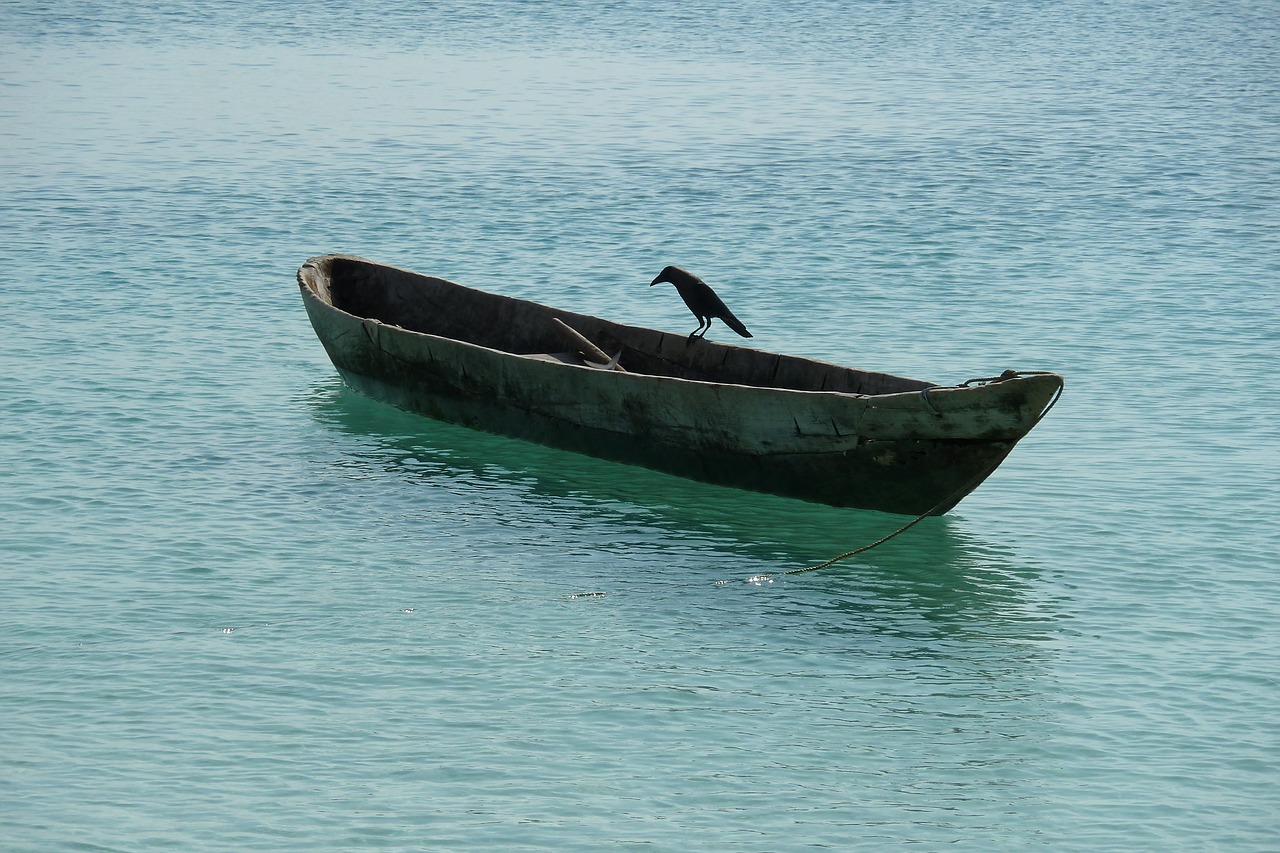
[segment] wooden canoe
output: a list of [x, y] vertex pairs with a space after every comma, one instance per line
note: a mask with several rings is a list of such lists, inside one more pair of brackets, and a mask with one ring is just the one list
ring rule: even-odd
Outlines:
[[352, 256], [328, 255], [306, 260], [296, 275], [311, 323], [338, 372], [352, 388], [370, 397], [432, 418], [698, 480], [834, 505], [916, 515], [945, 513], [989, 475], [1056, 400], [1064, 381], [1052, 373], [1014, 374], [953, 387], [625, 325], [478, 290]]

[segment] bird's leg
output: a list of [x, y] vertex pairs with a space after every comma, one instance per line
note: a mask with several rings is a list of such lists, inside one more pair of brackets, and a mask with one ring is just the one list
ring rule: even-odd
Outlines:
[[687, 344], [691, 344], [693, 340], [698, 337], [704, 336], [706, 331], [710, 325], [710, 318], [706, 318], [699, 316], [699, 323], [697, 329], [687, 338]]

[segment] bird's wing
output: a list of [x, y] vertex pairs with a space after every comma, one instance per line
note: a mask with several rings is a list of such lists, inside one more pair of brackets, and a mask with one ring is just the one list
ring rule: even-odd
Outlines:
[[726, 307], [720, 317], [730, 328], [741, 336], [746, 337], [753, 337], [742, 322], [737, 319]]

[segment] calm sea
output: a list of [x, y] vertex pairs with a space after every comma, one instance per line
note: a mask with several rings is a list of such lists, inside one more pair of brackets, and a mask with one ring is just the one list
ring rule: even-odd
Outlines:
[[[1280, 850], [1280, 405], [1280, 2], [833, 2], [250, 2], [142, 4], [8, 0], [0, 12], [0, 562], [0, 849], [7, 851], [450, 850]], [[811, 564], [878, 538], [904, 519], [722, 490], [429, 422], [345, 390], [308, 325], [292, 276], [308, 255], [344, 251], [589, 314], [686, 333], [696, 324], [671, 289], [646, 287], [663, 264], [678, 263], [708, 279], [755, 334], [753, 345], [951, 384], [1010, 368], [1056, 370], [1068, 379], [1064, 400], [987, 483], [950, 514], [828, 570], [753, 584], [745, 579]]]

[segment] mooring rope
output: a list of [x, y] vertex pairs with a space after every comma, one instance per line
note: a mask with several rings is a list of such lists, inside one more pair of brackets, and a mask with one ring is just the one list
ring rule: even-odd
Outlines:
[[[888, 534], [873, 542], [814, 565], [781, 572], [778, 576], [796, 575], [820, 570], [848, 558], [871, 550], [891, 540], [915, 526], [944, 506], [962, 496], [992, 473], [1003, 461], [1005, 457], [1001, 456], [925, 512]], [[955, 387], [968, 387], [975, 383], [990, 383], [1024, 376], [1049, 375], [1050, 371], [1015, 371], [1009, 370], [997, 377], [971, 379]], [[1059, 400], [1066, 384], [1061, 382], [1051, 400], [1034, 421], [1028, 431], [1038, 425]], [[753, 582], [768, 582], [775, 575], [758, 575], [748, 579]], [[928, 406], [927, 395], [924, 400]]]
[[[871, 550], [891, 540], [917, 525], [949, 503], [958, 499], [991, 474], [1003, 461], [1005, 457], [1001, 456], [993, 463], [985, 467], [942, 500], [926, 511], [890, 533], [870, 543], [838, 555], [818, 564], [789, 570], [780, 573], [755, 575], [745, 580], [752, 583], [767, 583], [777, 577], [802, 574], [820, 570], [851, 557]], [[1017, 371], [1007, 370], [999, 376], [971, 379], [954, 387], [968, 387], [977, 383], [991, 383], [1024, 376], [1051, 375], [1051, 371]], [[1044, 419], [1060, 399], [1066, 383], [1060, 383], [1051, 400], [1034, 420], [1028, 432]], [[597, 591], [574, 594], [568, 597], [572, 599], [604, 597], [606, 593]], [[924, 398], [927, 407], [936, 414], [925, 393]], [[725, 585], [733, 581], [721, 580], [716, 585]]]

